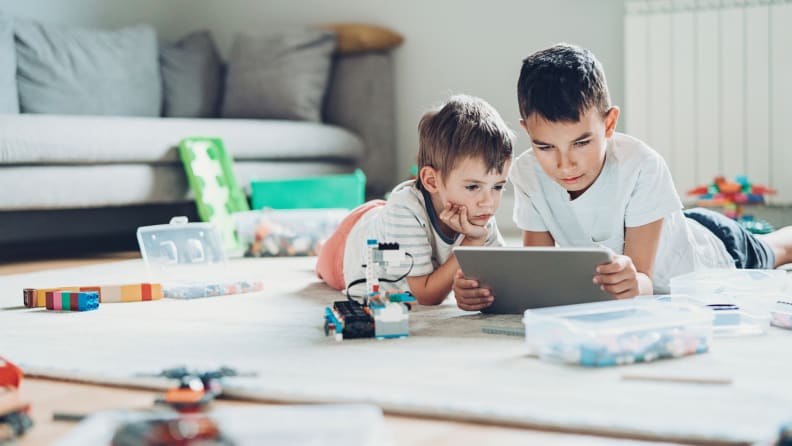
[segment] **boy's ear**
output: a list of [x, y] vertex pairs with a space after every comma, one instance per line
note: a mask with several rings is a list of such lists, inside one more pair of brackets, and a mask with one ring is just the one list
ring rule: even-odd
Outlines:
[[427, 192], [433, 193], [438, 190], [439, 172], [435, 169], [429, 166], [423, 166], [419, 171], [419, 178], [424, 188]]
[[528, 130], [527, 125], [525, 121], [525, 119], [521, 118], [519, 121], [520, 125], [525, 132], [528, 133], [529, 133]]
[[619, 106], [612, 106], [607, 112], [605, 116], [605, 138], [611, 138], [616, 128], [620, 112]]

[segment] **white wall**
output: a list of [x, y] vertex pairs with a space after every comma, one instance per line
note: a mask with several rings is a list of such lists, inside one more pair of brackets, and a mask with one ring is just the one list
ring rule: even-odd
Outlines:
[[521, 60], [532, 52], [556, 42], [565, 41], [588, 47], [597, 55], [605, 66], [614, 103], [623, 103], [623, 0], [490, 0], [486, 2], [467, 0], [79, 0], [0, 0], [0, 10], [12, 15], [33, 17], [52, 22], [70, 23], [88, 26], [116, 26], [146, 22], [155, 26], [163, 38], [174, 38], [197, 28], [212, 28], [222, 52], [228, 52], [234, 31], [264, 29], [272, 26], [312, 24], [326, 22], [366, 22], [387, 26], [405, 35], [405, 44], [396, 51], [397, 143], [400, 152], [398, 170], [406, 177], [417, 153], [416, 125], [423, 111], [453, 93], [467, 93], [483, 97], [494, 105], [520, 136], [518, 152], [526, 147], [527, 139], [519, 129], [515, 90]]

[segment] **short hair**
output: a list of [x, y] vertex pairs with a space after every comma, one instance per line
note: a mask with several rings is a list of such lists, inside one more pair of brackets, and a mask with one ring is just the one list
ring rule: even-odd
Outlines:
[[603, 67], [591, 51], [570, 44], [560, 43], [531, 55], [523, 60], [517, 87], [518, 100], [521, 116], [524, 120], [534, 113], [551, 122], [577, 122], [591, 107], [595, 107], [604, 114], [612, 107]]
[[423, 115], [418, 126], [419, 138], [419, 149], [418, 160], [419, 168], [429, 166], [439, 171], [442, 177], [447, 177], [458, 161], [470, 157], [482, 159], [488, 171], [502, 172], [506, 161], [511, 160], [513, 151], [514, 135], [497, 111], [488, 103], [482, 99], [466, 95], [454, 95], [441, 108], [428, 111]]

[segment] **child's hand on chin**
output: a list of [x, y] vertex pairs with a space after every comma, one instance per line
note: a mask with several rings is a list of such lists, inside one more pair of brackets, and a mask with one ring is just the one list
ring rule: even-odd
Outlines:
[[447, 202], [439, 216], [442, 222], [456, 232], [464, 235], [463, 245], [483, 246], [487, 239], [488, 232], [485, 226], [475, 224], [469, 220], [468, 212], [465, 206]]
[[614, 298], [621, 299], [634, 297], [640, 294], [637, 271], [631, 258], [624, 255], [614, 255], [613, 260], [609, 263], [598, 266], [595, 275], [593, 279], [594, 283], [600, 285], [601, 289], [612, 295]]

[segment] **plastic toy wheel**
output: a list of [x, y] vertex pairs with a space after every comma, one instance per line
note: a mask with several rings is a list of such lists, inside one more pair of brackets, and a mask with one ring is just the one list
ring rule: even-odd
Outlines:
[[328, 336], [330, 332], [330, 324], [328, 320], [326, 319], [325, 318], [324, 326], [324, 330], [325, 336]]

